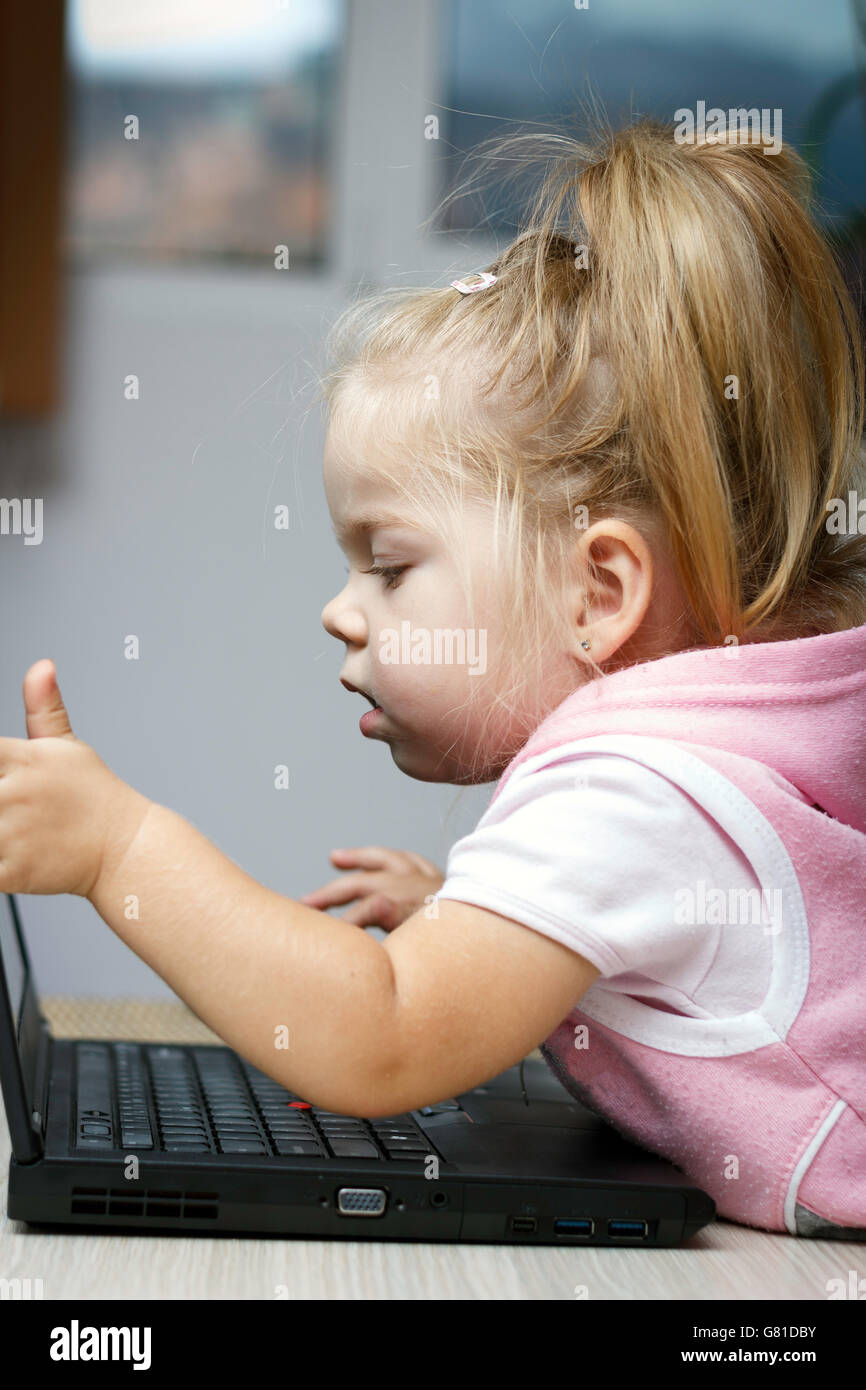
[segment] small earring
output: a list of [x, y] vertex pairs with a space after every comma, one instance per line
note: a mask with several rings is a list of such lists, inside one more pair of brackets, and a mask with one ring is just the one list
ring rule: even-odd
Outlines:
[[590, 641], [587, 639], [582, 639], [580, 646], [586, 650], [590, 650]]

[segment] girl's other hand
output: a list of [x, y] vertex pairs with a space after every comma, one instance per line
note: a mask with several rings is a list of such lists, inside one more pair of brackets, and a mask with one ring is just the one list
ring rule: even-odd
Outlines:
[[446, 880], [433, 862], [413, 852], [374, 847], [331, 850], [330, 858], [336, 867], [357, 872], [349, 872], [299, 899], [303, 904], [323, 910], [335, 905], [359, 901], [344, 914], [341, 920], [363, 927], [374, 926], [390, 932], [423, 906], [428, 896], [436, 893]]

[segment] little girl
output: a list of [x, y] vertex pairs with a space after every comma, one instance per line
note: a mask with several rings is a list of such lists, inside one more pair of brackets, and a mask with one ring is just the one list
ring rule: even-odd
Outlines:
[[[559, 136], [523, 231], [486, 272], [434, 290], [389, 290], [348, 309], [335, 330], [323, 477], [337, 537], [349, 561], [347, 584], [322, 612], [324, 627], [346, 646], [341, 682], [370, 701], [361, 732], [386, 743], [398, 768], [421, 781], [498, 784], [477, 828], [451, 848], [444, 882], [428, 859], [389, 850], [333, 851], [335, 863], [358, 870], [297, 903], [258, 885], [178, 816], [122, 784], [71, 731], [50, 664], [36, 663], [24, 682], [29, 740], [0, 740], [0, 889], [85, 894], [107, 922], [232, 1047], [294, 1091], [326, 1109], [373, 1117], [407, 1111], [482, 1083], [538, 1046], [564, 1086], [631, 1139], [674, 1160], [729, 1219], [791, 1234], [866, 1239], [866, 581], [862, 457], [864, 355], [856, 314], [832, 256], [810, 217], [807, 169], [790, 148], [771, 154], [757, 137], [675, 140], [673, 128], [645, 119], [584, 144]], [[359, 899], [343, 920], [318, 909]], [[390, 932], [382, 943], [355, 927], [374, 924]]]

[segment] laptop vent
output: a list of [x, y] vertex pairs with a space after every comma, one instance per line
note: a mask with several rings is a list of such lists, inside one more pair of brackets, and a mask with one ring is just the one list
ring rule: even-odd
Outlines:
[[73, 1187], [71, 1194], [71, 1213], [96, 1216], [134, 1216], [162, 1220], [166, 1218], [193, 1219], [216, 1219], [219, 1211], [217, 1193], [210, 1192], [157, 1189], [140, 1190]]

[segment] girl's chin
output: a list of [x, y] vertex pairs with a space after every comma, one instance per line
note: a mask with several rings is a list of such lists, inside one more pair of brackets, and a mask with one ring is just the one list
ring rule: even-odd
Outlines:
[[388, 742], [394, 764], [406, 775], [416, 780], [455, 785], [474, 785], [495, 780], [498, 774], [483, 768], [473, 770], [453, 758], [443, 759], [442, 755], [433, 750], [425, 750], [405, 740], [388, 738]]
[[453, 780], [451, 767], [443, 763], [441, 757], [406, 740], [398, 739], [388, 739], [393, 762], [404, 774], [416, 780], [435, 782], [449, 782]]

